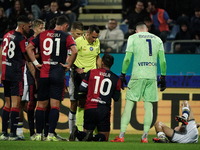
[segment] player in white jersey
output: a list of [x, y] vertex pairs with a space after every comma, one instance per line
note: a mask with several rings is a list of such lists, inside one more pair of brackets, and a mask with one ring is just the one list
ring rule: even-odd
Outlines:
[[128, 85], [127, 89], [126, 98], [126, 102], [124, 110], [122, 115], [121, 122], [120, 135], [110, 142], [124, 142], [124, 137], [127, 126], [130, 121], [131, 117], [131, 113], [135, 102], [141, 101], [142, 96], [143, 97], [144, 107], [145, 110], [143, 136], [142, 134], [141, 142], [148, 143], [147, 137], [153, 118], [153, 103], [158, 101], [157, 78], [157, 56], [160, 61], [161, 75], [160, 79], [161, 79], [158, 83], [161, 84], [161, 91], [164, 91], [166, 87], [165, 77], [166, 73], [166, 64], [164, 52], [163, 44], [160, 38], [153, 34], [149, 33], [146, 24], [141, 22], [136, 25], [136, 33], [128, 38], [126, 53], [123, 63], [121, 77], [122, 87], [124, 90], [123, 83], [127, 84], [126, 83], [125, 75], [127, 71], [130, 64], [132, 55], [134, 55], [134, 59], [131, 78]]
[[[180, 122], [182, 122], [182, 125], [179, 126], [174, 129], [168, 127], [164, 124], [161, 122], [156, 122], [154, 126], [157, 134], [157, 138], [153, 138], [153, 141], [156, 143], [166, 143], [170, 142], [177, 143], [197, 143], [198, 141], [199, 134], [198, 131], [199, 124], [195, 122], [194, 116], [191, 107], [187, 101], [183, 101], [181, 105], [182, 107], [182, 116], [176, 116], [175, 119]], [[169, 141], [167, 139], [168, 137]]]

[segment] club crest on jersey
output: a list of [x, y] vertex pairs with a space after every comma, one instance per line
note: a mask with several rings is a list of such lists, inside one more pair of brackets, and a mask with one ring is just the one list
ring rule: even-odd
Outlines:
[[93, 47], [90, 47], [90, 51], [93, 51]]

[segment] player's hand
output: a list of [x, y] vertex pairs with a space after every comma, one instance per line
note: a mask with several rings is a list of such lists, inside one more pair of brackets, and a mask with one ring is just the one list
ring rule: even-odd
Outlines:
[[121, 73], [121, 89], [124, 90], [124, 87], [123, 82], [126, 86], [127, 85], [127, 81], [125, 77], [126, 77], [126, 74]]
[[40, 71], [40, 70], [42, 66], [43, 65], [39, 64], [35, 66], [39, 71]]
[[84, 73], [84, 69], [82, 68], [78, 68], [76, 69], [77, 73], [81, 74]]
[[70, 66], [69, 65], [65, 65], [61, 63], [60, 64], [65, 68], [65, 72], [69, 71], [70, 70]]
[[160, 87], [160, 91], [164, 91], [166, 89], [166, 85], [165, 76], [162, 76], [162, 75], [158, 78], [161, 80], [159, 80], [157, 85], [159, 85], [157, 86], [162, 85]]

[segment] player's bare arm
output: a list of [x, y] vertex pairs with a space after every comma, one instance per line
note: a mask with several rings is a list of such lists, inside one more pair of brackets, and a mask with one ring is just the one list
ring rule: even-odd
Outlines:
[[34, 51], [35, 47], [34, 48], [33, 44], [29, 43], [27, 47], [26, 46], [26, 51], [30, 59], [38, 70], [41, 70], [39, 69], [43, 66], [40, 64], [39, 64], [35, 57]]
[[101, 59], [99, 55], [98, 55], [96, 60], [97, 68], [101, 68]]

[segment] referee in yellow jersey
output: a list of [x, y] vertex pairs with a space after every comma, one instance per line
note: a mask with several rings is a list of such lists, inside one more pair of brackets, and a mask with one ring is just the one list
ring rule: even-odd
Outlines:
[[83, 130], [83, 125], [84, 107], [86, 99], [86, 93], [82, 92], [79, 91], [79, 87], [82, 81], [82, 80], [85, 76], [85, 75], [89, 70], [99, 68], [101, 67], [101, 59], [99, 55], [100, 53], [100, 43], [98, 38], [99, 34], [99, 27], [96, 25], [91, 25], [88, 30], [86, 34], [83, 35], [75, 40], [77, 46], [78, 54], [73, 66], [74, 72], [74, 84], [75, 86], [74, 97], [78, 102], [78, 104], [76, 116], [76, 120], [78, 129], [81, 131]]

